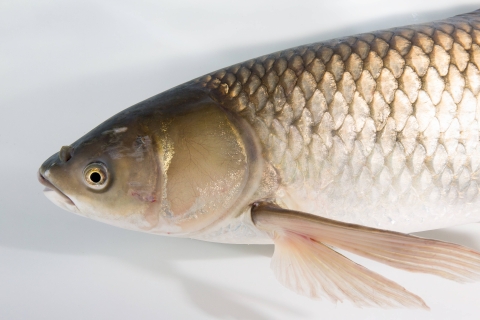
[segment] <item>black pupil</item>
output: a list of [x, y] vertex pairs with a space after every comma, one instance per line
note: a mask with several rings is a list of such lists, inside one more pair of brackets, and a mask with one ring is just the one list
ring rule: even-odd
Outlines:
[[95, 183], [97, 183], [101, 181], [101, 176], [98, 172], [94, 172], [90, 174], [90, 180]]

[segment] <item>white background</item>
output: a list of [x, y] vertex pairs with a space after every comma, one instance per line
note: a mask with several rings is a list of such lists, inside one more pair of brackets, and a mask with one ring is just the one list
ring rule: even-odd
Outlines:
[[[36, 170], [47, 157], [73, 141], [116, 112], [171, 87], [206, 73], [244, 60], [290, 47], [346, 35], [443, 18], [480, 8], [480, 3], [462, 0], [386, 1], [361, 0], [309, 1], [130, 1], [46, 1], [0, 0], [0, 222], [0, 319], [375, 319], [478, 319], [480, 314], [480, 283], [462, 285], [432, 276], [403, 272], [361, 259], [357, 260], [422, 296], [432, 311], [359, 309], [348, 303], [334, 305], [327, 301], [313, 301], [296, 295], [279, 285], [268, 268], [273, 246], [223, 245], [184, 239], [168, 238], [118, 229], [65, 212], [51, 204], [42, 194], [43, 187], [36, 181]], [[467, 245], [480, 250], [480, 224], [429, 232], [424, 235]]]

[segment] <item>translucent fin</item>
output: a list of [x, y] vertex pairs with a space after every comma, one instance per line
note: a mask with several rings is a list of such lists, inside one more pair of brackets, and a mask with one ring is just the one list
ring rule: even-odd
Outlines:
[[[320, 288], [328, 296], [335, 300], [349, 299], [358, 305], [367, 305], [392, 306], [396, 305], [417, 306], [424, 306], [423, 301], [394, 283], [355, 264], [323, 244], [345, 250], [404, 270], [434, 274], [448, 279], [463, 282], [480, 279], [480, 253], [460, 245], [422, 238], [396, 232], [388, 231], [340, 222], [301, 212], [286, 210], [265, 202], [255, 206], [252, 210], [252, 220], [257, 227], [270, 233], [276, 245], [273, 267], [280, 281], [288, 287], [302, 294], [314, 297]], [[373, 299], [358, 289], [345, 291], [344, 286], [351, 287], [359, 284], [377, 292], [381, 298]], [[384, 291], [376, 291], [376, 286], [383, 286]], [[292, 272], [296, 273], [298, 281], [294, 282]], [[326, 267], [336, 261], [335, 267]], [[291, 271], [280, 271], [283, 267]], [[385, 291], [387, 286], [393, 291]]]
[[314, 240], [286, 231], [274, 233], [275, 250], [271, 265], [275, 275], [280, 282], [288, 288], [300, 294], [313, 298], [327, 297], [334, 302], [349, 300], [359, 307], [368, 306], [395, 307], [403, 306], [429, 309], [421, 298], [409, 292], [397, 284], [357, 264], [323, 244]]

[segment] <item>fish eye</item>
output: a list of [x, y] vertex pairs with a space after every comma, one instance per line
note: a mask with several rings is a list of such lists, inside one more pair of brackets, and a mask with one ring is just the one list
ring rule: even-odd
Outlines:
[[107, 184], [108, 180], [108, 172], [104, 164], [100, 163], [92, 163], [88, 164], [84, 170], [84, 179], [87, 186], [93, 189], [99, 190], [104, 188]]

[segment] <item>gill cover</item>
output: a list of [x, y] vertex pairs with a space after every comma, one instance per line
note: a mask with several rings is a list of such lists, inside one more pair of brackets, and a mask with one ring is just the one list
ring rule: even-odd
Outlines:
[[259, 148], [247, 123], [226, 111], [209, 97], [184, 106], [168, 115], [163, 115], [156, 141], [159, 158], [161, 176], [160, 199], [161, 212], [159, 228], [162, 229], [162, 224], [181, 228], [181, 233], [191, 236], [219, 224], [226, 218], [241, 213], [252, 200], [252, 196], [258, 187], [261, 178], [262, 164], [258, 156]]

